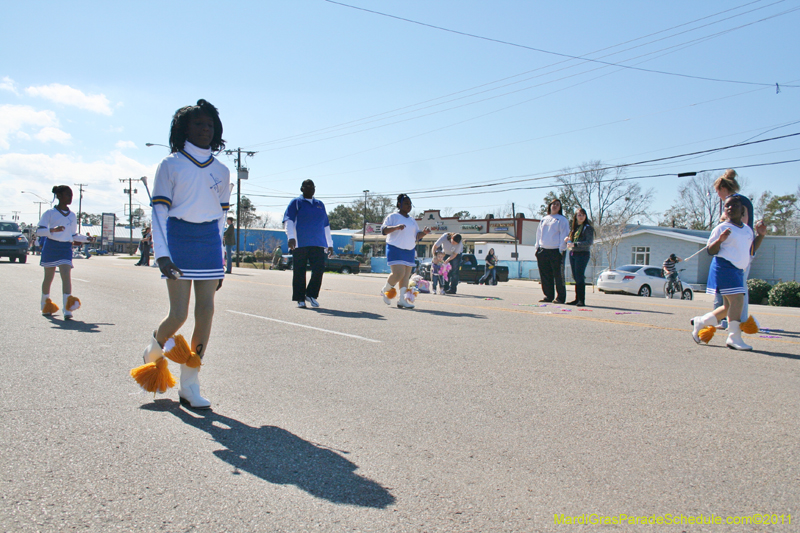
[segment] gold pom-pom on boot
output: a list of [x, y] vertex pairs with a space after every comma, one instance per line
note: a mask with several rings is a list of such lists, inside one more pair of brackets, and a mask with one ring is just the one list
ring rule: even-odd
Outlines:
[[698, 345], [702, 342], [708, 343], [713, 337], [714, 333], [716, 330], [717, 319], [713, 313], [708, 313], [700, 317], [695, 317], [693, 320], [693, 325], [692, 338]]
[[154, 393], [164, 393], [168, 389], [175, 386], [176, 382], [168, 368], [168, 360], [162, 356], [155, 362], [145, 364], [130, 371], [130, 374], [145, 391]]
[[73, 311], [77, 311], [81, 307], [81, 303], [79, 299], [66, 293], [63, 297], [64, 312], [63, 310], [64, 319], [71, 319], [73, 315]]
[[388, 288], [384, 287], [381, 292], [384, 301], [387, 305], [391, 305], [391, 300], [397, 296], [397, 289], [393, 286]]
[[758, 333], [760, 328], [758, 323], [751, 314], [746, 321], [741, 323], [740, 326], [741, 332], [752, 335]]
[[47, 316], [51, 315], [59, 310], [59, 308], [50, 298], [50, 294], [43, 294], [41, 302], [41, 314]]

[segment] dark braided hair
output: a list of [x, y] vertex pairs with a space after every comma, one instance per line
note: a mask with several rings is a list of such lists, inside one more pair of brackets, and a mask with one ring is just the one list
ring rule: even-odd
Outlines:
[[396, 205], [397, 208], [400, 208], [404, 200], [407, 199], [411, 201], [410, 197], [406, 194], [405, 193], [398, 195]]
[[225, 148], [225, 142], [222, 138], [223, 128], [217, 108], [205, 100], [200, 98], [196, 105], [183, 107], [176, 111], [173, 117], [171, 125], [169, 141], [171, 152], [174, 153], [183, 149], [187, 139], [186, 135], [186, 131], [189, 121], [200, 113], [212, 118], [214, 124], [214, 135], [210, 145], [213, 152], [218, 152]]
[[62, 193], [63, 193], [67, 191], [72, 192], [71, 188], [69, 186], [65, 185], [60, 185], [52, 187], [52, 192], [57, 199]]

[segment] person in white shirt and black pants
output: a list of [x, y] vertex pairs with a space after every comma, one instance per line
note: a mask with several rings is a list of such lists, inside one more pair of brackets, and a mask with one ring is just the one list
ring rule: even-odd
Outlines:
[[547, 207], [548, 215], [541, 220], [537, 231], [537, 248], [536, 255], [544, 297], [541, 302], [555, 302], [561, 304], [566, 303], [566, 290], [562, 273], [562, 264], [567, 245], [566, 241], [570, 230], [568, 218], [564, 217], [560, 200], [554, 199]]

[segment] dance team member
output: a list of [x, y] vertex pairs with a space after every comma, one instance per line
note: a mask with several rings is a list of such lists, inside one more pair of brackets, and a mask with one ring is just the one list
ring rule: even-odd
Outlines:
[[409, 280], [412, 270], [415, 265], [415, 250], [417, 242], [431, 231], [427, 226], [421, 231], [415, 219], [409, 215], [412, 208], [412, 203], [410, 197], [404, 193], [397, 196], [397, 207], [398, 211], [387, 216], [381, 227], [382, 234], [387, 236], [387, 262], [391, 269], [391, 273], [381, 293], [385, 303], [391, 306], [391, 300], [398, 294], [395, 285], [399, 283], [400, 293], [397, 303], [398, 308], [414, 308], [414, 297], [412, 291], [409, 287]]
[[64, 309], [63, 314], [64, 319], [71, 319], [73, 311], [79, 309], [81, 304], [79, 299], [71, 295], [71, 275], [73, 251], [73, 243], [80, 244], [88, 241], [87, 237], [79, 234], [76, 215], [69, 208], [73, 197], [73, 193], [70, 187], [65, 185], [54, 186], [52, 190], [58, 202], [56, 206], [46, 211], [39, 222], [36, 233], [37, 237], [44, 237], [44, 245], [41, 252], [40, 264], [44, 269], [44, 276], [40, 308], [43, 315], [49, 316], [58, 311], [59, 307], [50, 299], [50, 288], [55, 275], [56, 267], [60, 271]]
[[[288, 247], [293, 257], [293, 299], [299, 308], [306, 308], [308, 304], [315, 308], [319, 307], [318, 301], [325, 265], [325, 256], [333, 254], [333, 242], [327, 213], [323, 202], [314, 198], [315, 190], [315, 183], [309, 179], [300, 184], [302, 195], [292, 200], [285, 212], [283, 220], [287, 235]], [[311, 277], [306, 285], [306, 265], [311, 266]]]
[[[199, 373], [201, 361], [207, 350], [214, 311], [214, 297], [224, 278], [222, 238], [226, 213], [229, 209], [230, 189], [230, 170], [211, 154], [224, 148], [223, 129], [217, 109], [202, 98], [196, 105], [181, 108], [173, 116], [170, 135], [171, 154], [162, 160], [156, 172], [152, 198], [154, 255], [167, 285], [170, 308], [144, 352], [144, 365], [131, 371], [131, 375], [149, 392], [163, 392], [176, 383], [167, 369], [166, 357], [181, 364], [179, 396], [182, 402], [196, 409], [210, 408], [211, 402], [200, 395]], [[190, 347], [181, 335], [175, 335], [187, 319], [192, 286], [195, 294], [194, 320], [195, 324]]]
[[766, 226], [762, 223], [757, 225], [757, 235], [742, 219], [745, 209], [738, 195], [731, 195], [726, 200], [724, 210], [726, 220], [713, 229], [709, 238], [707, 248], [709, 254], [714, 256], [710, 266], [706, 292], [710, 294], [721, 294], [723, 298], [723, 305], [703, 316], [694, 317], [692, 336], [696, 343], [709, 342], [713, 336], [717, 323], [726, 316], [728, 317], [728, 336], [726, 344], [729, 348], [740, 350], [753, 350], [742, 340], [740, 325], [744, 295], [747, 290], [744, 276], [755, 252], [759, 247], [766, 233]]

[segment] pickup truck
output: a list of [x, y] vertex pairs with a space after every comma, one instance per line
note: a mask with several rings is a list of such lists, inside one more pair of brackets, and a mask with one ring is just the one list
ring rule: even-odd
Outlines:
[[[360, 267], [359, 261], [350, 259], [337, 258], [325, 257], [325, 270], [339, 272], [345, 274], [351, 273], [355, 274], [359, 273]], [[289, 270], [293, 269], [293, 256], [289, 254], [282, 255], [282, 256], [277, 268], [280, 270]], [[310, 270], [310, 266], [307, 266], [307, 270]]]
[[[479, 264], [475, 255], [471, 254], [462, 254], [461, 264], [459, 271], [459, 282], [476, 284], [483, 275], [485, 271], [485, 264]], [[420, 275], [427, 280], [431, 280], [431, 260], [428, 258], [421, 263], [419, 269]], [[498, 265], [494, 267], [497, 271], [497, 282], [507, 282], [509, 278], [509, 270], [507, 266], [502, 266]]]

